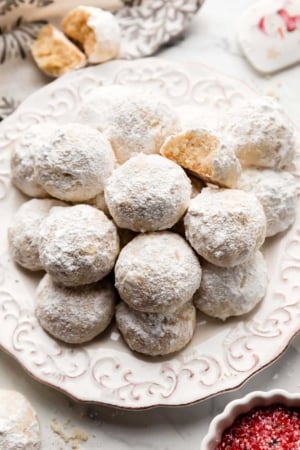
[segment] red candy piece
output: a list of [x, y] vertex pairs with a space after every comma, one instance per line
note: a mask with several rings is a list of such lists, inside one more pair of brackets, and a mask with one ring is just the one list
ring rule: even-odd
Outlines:
[[224, 431], [221, 442], [215, 450], [300, 450], [300, 408], [290, 408], [277, 404], [265, 407], [258, 407], [253, 409], [248, 413], [239, 416], [234, 422], [232, 426]]
[[296, 30], [298, 25], [300, 22], [300, 16], [298, 15], [294, 16], [290, 16], [285, 9], [281, 9], [277, 11], [277, 14], [281, 16], [284, 21], [286, 25], [286, 28], [288, 32], [292, 32]]

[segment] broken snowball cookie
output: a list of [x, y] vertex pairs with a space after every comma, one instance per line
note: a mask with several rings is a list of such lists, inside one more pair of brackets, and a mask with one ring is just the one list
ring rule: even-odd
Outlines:
[[68, 286], [77, 286], [92, 283], [100, 280], [106, 276], [113, 268], [114, 264], [119, 252], [119, 239], [116, 227], [113, 222], [106, 217], [104, 213], [88, 205], [78, 205], [63, 208], [55, 207], [43, 222], [40, 228], [40, 236], [39, 247], [40, 259], [43, 267], [52, 277], [56, 282]]
[[167, 158], [172, 160], [195, 175], [208, 182], [216, 184], [225, 187], [235, 188], [236, 184], [241, 171], [241, 167], [239, 162], [231, 145], [217, 136], [217, 133], [211, 131], [198, 129], [200, 130], [189, 130], [170, 136], [163, 145], [161, 149], [161, 154]]
[[232, 316], [238, 316], [250, 312], [262, 299], [266, 292], [268, 281], [267, 269], [265, 260], [261, 252], [257, 251], [256, 253], [243, 263], [232, 267], [218, 267], [205, 261], [202, 262], [202, 278], [200, 287], [194, 295], [193, 300], [195, 305], [199, 310], [212, 317], [224, 320]]
[[223, 125], [223, 131], [231, 140], [237, 155], [243, 167], [256, 167], [281, 169], [288, 165], [292, 162], [295, 152], [295, 145], [294, 127], [276, 99], [266, 96], [262, 96], [245, 100], [229, 111]]
[[189, 179], [182, 168], [173, 162], [158, 155], [139, 155], [129, 160], [113, 172], [105, 187], [105, 199], [110, 213], [118, 227], [128, 229], [139, 232], [162, 230], [170, 228], [182, 217], [189, 205], [191, 194], [191, 183]]
[[121, 34], [117, 19], [112, 13], [103, 10], [99, 8], [87, 6], [80, 6], [70, 11], [65, 17], [62, 22], [62, 30], [72, 40], [80, 44], [88, 58], [89, 63], [93, 64], [107, 61], [116, 58], [119, 53], [121, 38]]
[[86, 65], [86, 57], [74, 44], [65, 37], [65, 35], [53, 26], [49, 24], [44, 26], [40, 31], [36, 39], [32, 45], [31, 50], [33, 58], [39, 68], [46, 74], [53, 77], [58, 77], [69, 71], [81, 68]]
[[297, 195], [297, 185], [296, 180], [292, 174], [285, 171], [276, 171], [268, 169], [248, 169], [243, 171], [238, 183], [238, 188], [255, 194], [263, 206], [266, 217], [267, 224], [266, 233], [267, 237], [273, 236], [280, 232], [285, 231], [290, 225], [294, 223], [296, 217]]
[[35, 171], [37, 182], [52, 196], [62, 200], [74, 202], [83, 202], [91, 199], [95, 197], [100, 193], [104, 191], [104, 184], [114, 169], [115, 161], [114, 154], [110, 144], [104, 135], [97, 130], [89, 126], [75, 123], [67, 123], [69, 124], [57, 125], [47, 140], [36, 155], [35, 160]]
[[171, 313], [190, 300], [200, 284], [201, 278], [201, 268], [197, 256], [187, 242], [180, 236], [171, 232], [158, 232], [139, 235], [130, 241], [121, 251], [115, 266], [115, 284], [122, 299], [132, 308], [143, 312], [164, 313]]
[[199, 195], [192, 199], [187, 213], [184, 219], [185, 230], [187, 239], [198, 254], [211, 263], [221, 267], [232, 267], [246, 261], [254, 251], [260, 248], [264, 241], [266, 230], [266, 220], [262, 205], [254, 194], [245, 192], [237, 189], [225, 189], [205, 188]]

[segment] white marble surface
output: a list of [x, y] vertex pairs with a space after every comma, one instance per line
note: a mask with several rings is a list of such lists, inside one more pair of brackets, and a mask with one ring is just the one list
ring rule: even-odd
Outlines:
[[[248, 381], [243, 387], [230, 393], [220, 395], [196, 405], [182, 408], [160, 408], [147, 411], [135, 412], [122, 411], [111, 408], [78, 404], [59, 393], [36, 382], [23, 372], [17, 363], [4, 354], [0, 352], [0, 387], [19, 390], [28, 397], [38, 412], [42, 428], [43, 450], [89, 450], [93, 449], [118, 450], [136, 449], [143, 450], [173, 450], [198, 449], [212, 417], [223, 409], [229, 401], [255, 389], [285, 388], [292, 392], [300, 392], [299, 368], [300, 358], [300, 338], [296, 338], [288, 349], [280, 359]], [[184, 40], [177, 43], [175, 47], [165, 49], [159, 55], [165, 58], [182, 62], [202, 62], [228, 75], [241, 79], [263, 92], [272, 92], [280, 98], [295, 121], [300, 124], [300, 65], [271, 77], [261, 76], [254, 72], [244, 59], [235, 40], [235, 27], [241, 12], [254, 0], [207, 0], [205, 4], [191, 26]], [[67, 438], [72, 436], [74, 428], [87, 434], [88, 440], [79, 444], [71, 439], [67, 442]], [[54, 420], [65, 433], [64, 440], [52, 431]]]

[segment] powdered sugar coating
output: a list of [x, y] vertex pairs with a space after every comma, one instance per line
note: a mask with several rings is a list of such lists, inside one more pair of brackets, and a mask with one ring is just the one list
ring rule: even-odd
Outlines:
[[201, 268], [197, 257], [186, 241], [180, 236], [171, 232], [158, 232], [139, 235], [129, 242], [121, 251], [115, 267], [115, 284], [122, 299], [132, 308], [143, 312], [164, 313], [169, 313], [174, 311], [190, 300], [200, 284], [201, 278]]
[[294, 128], [276, 99], [266, 96], [260, 96], [245, 100], [230, 111], [224, 124], [224, 130], [226, 135], [230, 136], [236, 149], [236, 153], [244, 167], [265, 167], [281, 169], [288, 165], [292, 162], [295, 152], [295, 143]]
[[12, 222], [8, 229], [8, 239], [10, 252], [14, 261], [21, 265], [23, 267], [32, 271], [38, 271], [43, 269], [39, 255], [39, 230], [42, 223], [49, 213], [52, 207], [59, 206], [67, 206], [63, 202], [52, 199], [32, 199], [22, 204], [13, 217]]
[[13, 184], [25, 194], [31, 197], [44, 198], [49, 196], [45, 189], [38, 183], [34, 170], [35, 164], [35, 156], [40, 150], [43, 144], [47, 141], [53, 127], [53, 124], [35, 124], [28, 128], [22, 135], [19, 141], [16, 143], [11, 156], [11, 176]]
[[87, 12], [89, 16], [87, 22], [88, 27], [94, 31], [95, 45], [94, 43], [93, 50], [88, 55], [88, 59], [90, 63], [98, 63], [107, 61], [116, 57], [119, 53], [121, 38], [121, 31], [115, 16], [108, 11], [105, 11], [99, 8], [86, 6], [80, 6], [77, 8]]
[[202, 262], [202, 279], [200, 287], [195, 293], [193, 298], [195, 306], [201, 311], [212, 317], [224, 320], [232, 316], [238, 316], [248, 313], [259, 303], [266, 293], [268, 279], [266, 263], [261, 252], [258, 251], [242, 264], [228, 268], [218, 267], [206, 262]]
[[92, 283], [100, 280], [106, 276], [112, 269], [117, 256], [119, 252], [119, 240], [116, 227], [113, 222], [106, 217], [104, 213], [88, 205], [77, 205], [64, 208], [55, 207], [43, 222], [40, 229], [40, 234], [39, 249], [41, 262], [44, 268], [53, 278], [57, 282], [67, 286], [77, 286]]
[[170, 314], [154, 313], [145, 313], [134, 310], [128, 307], [125, 303], [121, 302], [117, 307], [116, 312], [116, 319], [118, 327], [122, 334], [125, 341], [132, 350], [151, 356], [157, 356], [166, 355], [181, 350], [189, 343], [193, 336], [196, 324], [196, 311], [191, 302], [189, 302], [177, 310]]
[[71, 123], [58, 125], [51, 134], [48, 140], [41, 148], [35, 159], [35, 172], [37, 180], [51, 196], [67, 201], [80, 202], [91, 199], [104, 190], [104, 183], [114, 169], [114, 155], [111, 146], [103, 134], [92, 128], [86, 125]]
[[189, 179], [182, 168], [173, 162], [166, 159], [158, 155], [139, 155], [132, 158], [113, 172], [111, 176], [108, 180], [105, 189], [105, 199], [111, 215], [118, 226], [122, 228], [127, 228], [133, 231], [150, 231], [163, 230], [172, 227], [180, 218], [186, 210], [189, 204], [191, 193], [191, 183]]
[[242, 174], [238, 183], [238, 187], [243, 190], [254, 193], [257, 197], [263, 206], [267, 221], [266, 236], [273, 236], [285, 230], [295, 221], [296, 215], [297, 191], [297, 185], [296, 180], [291, 173], [284, 171], [277, 172], [269, 169], [246, 169]]
[[101, 281], [97, 283], [73, 288], [69, 287], [60, 286], [54, 283], [50, 276], [47, 273], [40, 282], [37, 289], [35, 313], [42, 327], [54, 337], [70, 344], [80, 344], [91, 340], [105, 330], [110, 323], [113, 317], [115, 304], [117, 295], [112, 283], [107, 279]]
[[102, 87], [90, 98], [84, 103], [79, 114], [80, 120], [84, 123], [90, 123], [94, 125], [107, 136], [114, 150], [118, 163], [122, 164], [127, 160], [139, 153], [150, 154], [159, 153], [161, 147], [166, 138], [179, 130], [179, 120], [176, 112], [166, 99], [156, 94], [138, 92], [131, 89], [116, 89], [114, 93], [114, 86], [110, 90], [106, 87], [102, 92]]
[[9, 390], [0, 390], [0, 448], [3, 450], [39, 450], [41, 447], [40, 429], [36, 413], [26, 398], [21, 394], [17, 392]]
[[110, 85], [106, 85], [93, 89], [92, 93], [87, 95], [87, 96], [82, 103], [78, 111], [77, 120], [79, 123], [88, 124], [93, 127], [96, 128], [100, 127], [102, 118], [101, 112], [103, 108], [107, 109], [107, 104], [109, 109], [112, 108], [115, 103], [121, 101], [125, 102], [128, 97], [132, 95], [136, 95], [137, 91], [130, 86], [125, 86], [118, 84], [112, 84]]
[[205, 188], [199, 195], [192, 199], [187, 213], [184, 219], [186, 234], [187, 239], [198, 254], [213, 264], [223, 267], [232, 267], [236, 265], [241, 264], [247, 260], [255, 250], [259, 249], [265, 239], [266, 227], [266, 219], [262, 206], [254, 194], [235, 189], [223, 189]]

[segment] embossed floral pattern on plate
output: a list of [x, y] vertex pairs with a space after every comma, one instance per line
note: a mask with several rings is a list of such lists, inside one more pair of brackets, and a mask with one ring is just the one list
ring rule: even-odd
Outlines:
[[[91, 401], [126, 408], [145, 408], [160, 405], [181, 405], [199, 401], [215, 394], [238, 387], [254, 374], [280, 356], [300, 327], [300, 232], [299, 219], [288, 232], [267, 242], [263, 249], [269, 268], [270, 280], [268, 292], [262, 303], [250, 314], [241, 318], [231, 319], [224, 323], [199, 315], [195, 335], [190, 345], [183, 351], [170, 357], [149, 359], [132, 353], [123, 342], [114, 325], [92, 343], [77, 347], [64, 345], [54, 340], [41, 329], [34, 315], [34, 291], [40, 277], [24, 271], [14, 265], [8, 256], [6, 234], [8, 225], [17, 206], [26, 199], [9, 184], [9, 158], [11, 149], [21, 141], [21, 134], [30, 124], [51, 121], [64, 122], [74, 120], [82, 100], [96, 87], [104, 84], [119, 83], [125, 85], [134, 85], [142, 89], [158, 89], [165, 94], [184, 116], [191, 115], [190, 120], [201, 122], [201, 116], [214, 118], [222, 115], [241, 98], [258, 95], [238, 81], [219, 75], [202, 65], [180, 66], [161, 60], [153, 58], [128, 62], [115, 61], [103, 66], [89, 68], [69, 75], [47, 86], [27, 99], [0, 127], [0, 157], [1, 161], [0, 180], [0, 249], [0, 346], [17, 359], [28, 372], [38, 380], [56, 388], [81, 401]], [[299, 174], [299, 156], [296, 157], [295, 174]]]

